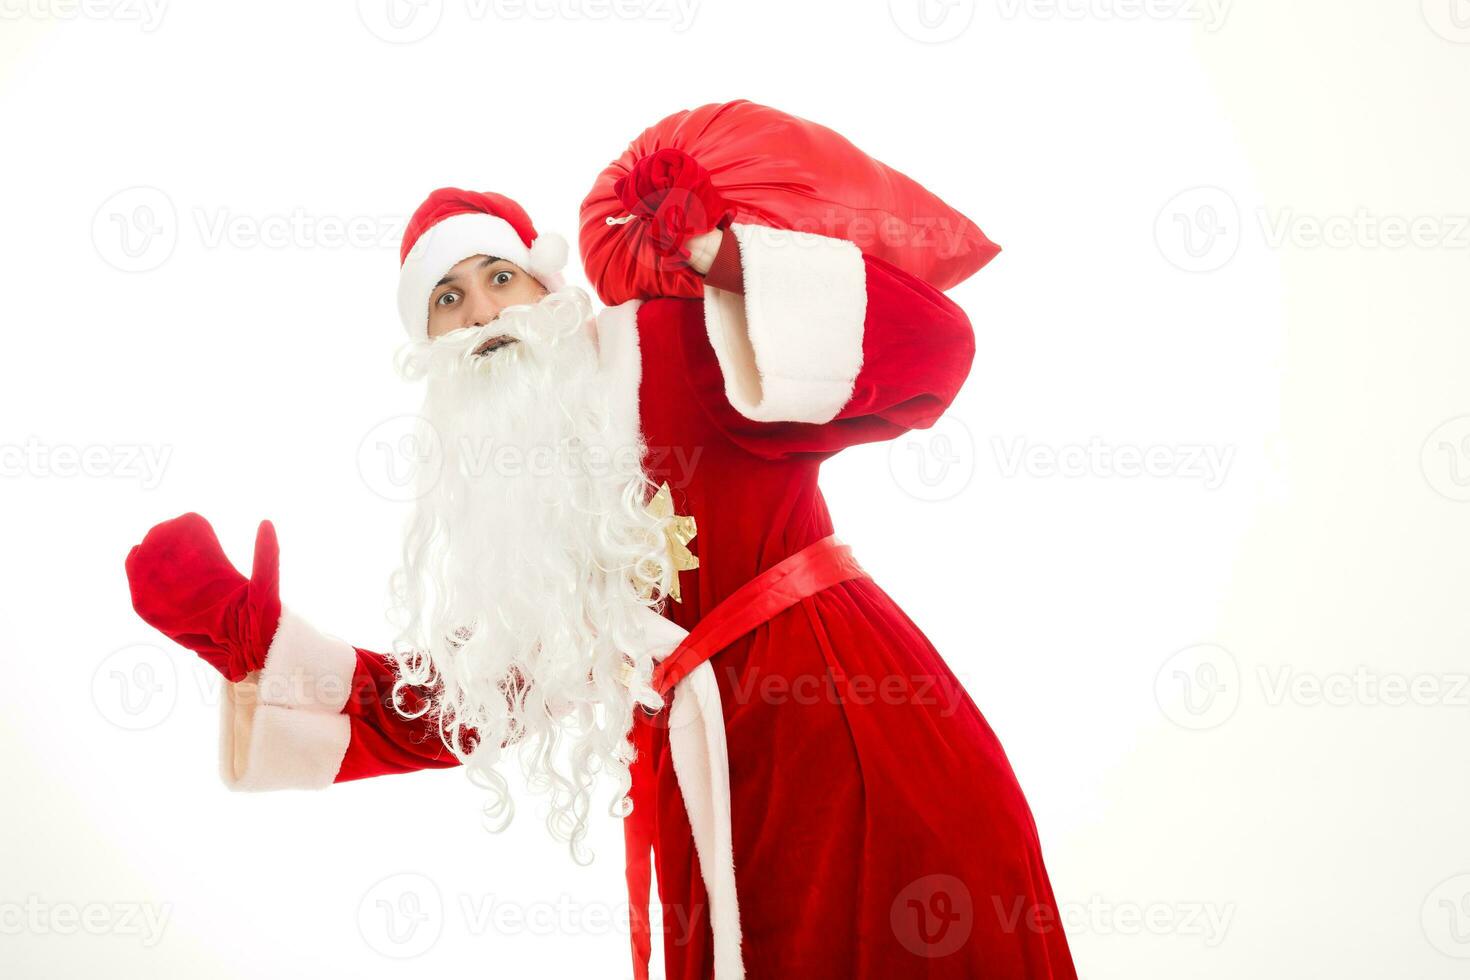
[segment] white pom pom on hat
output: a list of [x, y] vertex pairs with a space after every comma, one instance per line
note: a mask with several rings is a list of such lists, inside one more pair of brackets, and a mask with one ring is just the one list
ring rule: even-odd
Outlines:
[[440, 279], [458, 262], [475, 255], [491, 255], [511, 261], [539, 280], [551, 292], [565, 287], [563, 272], [570, 251], [565, 237], [552, 233], [538, 235], [528, 215], [514, 200], [499, 194], [441, 187], [431, 193], [408, 221], [400, 252], [401, 267], [398, 295], [399, 315], [408, 334], [415, 339], [427, 339], [430, 298]]
[[554, 233], [544, 233], [536, 237], [531, 247], [530, 260], [534, 267], [559, 271], [564, 268], [568, 259], [569, 247], [567, 240], [561, 235]]

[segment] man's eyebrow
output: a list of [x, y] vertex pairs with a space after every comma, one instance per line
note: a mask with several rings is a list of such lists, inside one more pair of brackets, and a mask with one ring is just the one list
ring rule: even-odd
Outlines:
[[[477, 268], [482, 269], [497, 262], [506, 261], [499, 257], [486, 255], [482, 260]], [[434, 288], [456, 281], [457, 277], [450, 275], [446, 275], [437, 282]]]

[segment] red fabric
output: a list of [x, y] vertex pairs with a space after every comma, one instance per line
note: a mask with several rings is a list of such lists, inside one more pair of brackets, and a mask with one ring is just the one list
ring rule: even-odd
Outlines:
[[853, 241], [867, 254], [884, 259], [939, 288], [948, 289], [969, 277], [1000, 251], [972, 221], [907, 176], [879, 162], [830, 129], [767, 106], [740, 100], [677, 112], [644, 131], [598, 177], [581, 205], [580, 248], [587, 276], [606, 305], [617, 305], [631, 298], [701, 297], [702, 278], [682, 263], [660, 261], [662, 227], [639, 220], [610, 225], [606, 221], [630, 213], [617, 188], [661, 150], [674, 149], [692, 158], [709, 175], [711, 188], [730, 209], [732, 221], [805, 231]]
[[[898, 977], [1072, 980], [1076, 978], [1030, 810], [998, 739], [929, 640], [872, 578], [856, 578], [809, 596], [732, 643], [711, 661], [721, 693], [729, 749], [734, 857], [747, 976], [885, 980]], [[863, 367], [850, 402], [827, 424], [751, 422], [727, 403], [722, 375], [707, 338], [701, 301], [657, 298], [640, 307], [638, 325], [643, 356], [640, 410], [653, 481], [669, 480], [678, 512], [696, 517], [698, 568], [681, 574], [682, 601], [666, 613], [689, 630], [757, 573], [834, 531], [817, 481], [821, 461], [847, 446], [891, 437], [932, 423], [956, 395], [974, 359], [974, 336], [965, 314], [935, 289], [879, 260], [868, 258]], [[653, 776], [654, 844], [667, 976], [673, 980], [703, 980], [713, 963], [707, 898], [664, 727], [641, 719], [637, 737]]]
[[[393, 660], [386, 655], [355, 647], [358, 658], [353, 677], [352, 691], [343, 710], [350, 718], [350, 740], [335, 781], [340, 783], [375, 776], [406, 773], [431, 768], [449, 768], [459, 764], [459, 760], [443, 743], [433, 711], [425, 712], [415, 719], [404, 718], [393, 706], [396, 669]], [[417, 714], [428, 702], [430, 693], [421, 688], [406, 686], [397, 692], [398, 702], [408, 714]]]
[[851, 553], [851, 548], [838, 542], [834, 534], [807, 546], [762, 572], [724, 600], [695, 626], [673, 652], [658, 664], [651, 677], [652, 687], [665, 696], [696, 668], [738, 638], [804, 598], [840, 582], [866, 574]]
[[684, 244], [688, 237], [710, 231], [730, 216], [732, 210], [712, 186], [708, 172], [692, 157], [677, 148], [662, 148], [636, 161], [631, 170], [616, 180], [613, 191], [629, 215], [644, 222], [651, 248], [661, 257], [676, 257], [686, 260], [690, 257]]
[[[646, 791], [652, 777], [653, 748], [652, 739], [653, 726], [647, 713], [636, 708], [634, 722], [630, 738], [636, 753], [631, 769], [633, 781], [629, 796], [633, 803], [633, 810], [624, 820], [625, 860], [625, 875], [630, 905], [630, 933], [634, 980], [648, 980], [652, 945], [652, 929], [649, 910], [651, 879], [650, 853], [654, 845], [657, 823], [653, 800]], [[667, 707], [660, 714], [666, 717]]]
[[[654, 671], [651, 686], [665, 697], [691, 672], [736, 639], [807, 597], [840, 582], [866, 574], [852, 556], [850, 548], [830, 535], [811, 544], [762, 572], [729, 596], [698, 623]], [[657, 825], [649, 793], [652, 776], [651, 753], [639, 753], [631, 767], [633, 812], [625, 821], [626, 873], [630, 902], [635, 980], [648, 980], [652, 930], [648, 908], [650, 869], [649, 855]], [[639, 725], [635, 737], [647, 742], [648, 725]]]
[[500, 217], [508, 223], [528, 249], [537, 236], [529, 215], [512, 199], [496, 193], [470, 191], [450, 187], [434, 190], [416, 210], [407, 224], [400, 248], [400, 264], [402, 264], [423, 233], [444, 219], [463, 213], [485, 213]]
[[705, 275], [705, 284], [730, 292], [744, 294], [743, 268], [741, 263], [738, 238], [728, 228], [722, 235], [717, 253]]
[[140, 617], [173, 640], [194, 651], [230, 681], [237, 681], [263, 665], [281, 616], [279, 593], [279, 549], [273, 525], [263, 520], [258, 527], [250, 580], [238, 572], [227, 558], [210, 523], [198, 513], [188, 513], [155, 526], [127, 556], [125, 564], [133, 605]]

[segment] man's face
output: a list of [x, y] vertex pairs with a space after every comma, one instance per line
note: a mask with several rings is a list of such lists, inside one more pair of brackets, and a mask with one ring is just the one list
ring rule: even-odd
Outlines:
[[428, 336], [434, 338], [463, 327], [482, 326], [497, 318], [508, 307], [534, 303], [548, 294], [547, 290], [538, 280], [510, 261], [491, 256], [475, 255], [460, 261], [440, 280], [430, 297]]

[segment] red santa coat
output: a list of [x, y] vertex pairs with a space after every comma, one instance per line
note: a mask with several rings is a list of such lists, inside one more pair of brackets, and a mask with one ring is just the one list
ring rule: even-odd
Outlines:
[[[666, 927], [661, 939], [668, 978], [714, 977], [718, 929], [739, 951], [734, 970], [752, 978], [1075, 978], [1032, 816], [1000, 743], [931, 643], [873, 579], [858, 577], [802, 600], [719, 653], [712, 662], [728, 755], [728, 796], [715, 792], [715, 819], [727, 821], [739, 917], [710, 915], [712, 869], [703, 869], [665, 725], [640, 721], [634, 736], [656, 771], [654, 864]], [[745, 296], [710, 287], [704, 300], [661, 299], [623, 304], [599, 316], [600, 346], [626, 383], [627, 405], [650, 450], [644, 462], [654, 482], [670, 482], [677, 511], [696, 518], [699, 568], [681, 573], [682, 603], [667, 603], [666, 616], [686, 630], [753, 576], [834, 530], [817, 482], [821, 462], [848, 445], [883, 440], [936, 421], [970, 372], [975, 340], [966, 315], [939, 291], [840, 240], [737, 225]], [[223, 767], [227, 783], [242, 789], [302, 786], [456, 764], [428, 722], [407, 723], [385, 703], [393, 672], [385, 657], [319, 634], [288, 610], [263, 669], [226, 698]]]

